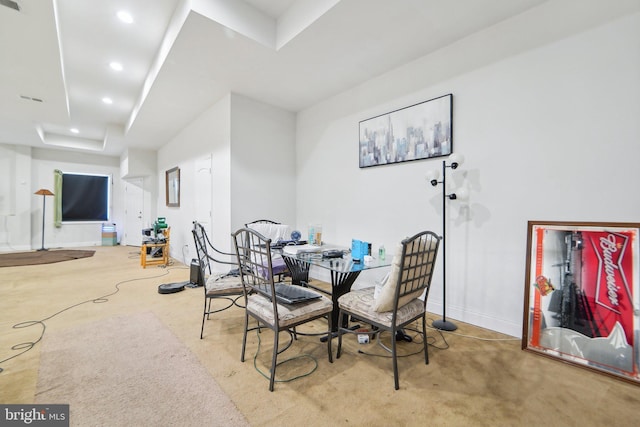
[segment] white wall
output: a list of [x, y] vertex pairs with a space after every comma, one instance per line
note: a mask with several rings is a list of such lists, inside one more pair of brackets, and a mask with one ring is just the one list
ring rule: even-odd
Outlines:
[[14, 188], [16, 183], [14, 181], [16, 173], [16, 153], [12, 146], [6, 146], [0, 143], [0, 216], [11, 216], [15, 215], [16, 205]]
[[[119, 158], [63, 151], [33, 148], [25, 146], [17, 146], [1, 144], [2, 154], [12, 166], [10, 186], [2, 190], [1, 199], [13, 201], [11, 211], [0, 215], [0, 251], [30, 250], [40, 248], [42, 243], [43, 196], [38, 196], [33, 193], [41, 188], [54, 189], [54, 170], [59, 169], [65, 172], [110, 175], [112, 179], [112, 196], [110, 208], [110, 222], [115, 222], [119, 240], [122, 235], [124, 220], [122, 182], [119, 177]], [[64, 223], [60, 229], [53, 226], [54, 197], [47, 197], [45, 201], [45, 235], [44, 244], [46, 248], [93, 246], [102, 245], [101, 223]]]
[[[427, 170], [442, 168], [441, 158], [362, 169], [358, 168], [358, 122], [364, 119], [449, 93], [454, 97], [454, 151], [465, 155], [466, 163], [448, 179], [455, 186], [466, 185], [470, 191], [469, 202], [447, 202], [447, 317], [520, 336], [522, 325], [527, 220], [638, 221], [640, 200], [633, 188], [640, 178], [637, 162], [640, 152], [640, 14], [635, 14], [492, 63], [462, 59], [479, 57], [477, 49], [488, 49], [517, 33], [518, 27], [499, 26], [371, 81], [298, 114], [297, 124], [297, 225], [302, 228], [313, 221], [323, 223], [324, 240], [347, 245], [353, 237], [390, 247], [401, 239], [425, 228], [442, 232], [441, 187], [432, 188], [423, 179]], [[442, 266], [438, 266], [429, 298], [428, 310], [442, 313]], [[359, 281], [371, 281], [376, 275], [363, 275]], [[450, 63], [440, 61], [451, 57], [452, 72], [445, 72]]]
[[[158, 151], [158, 199], [157, 206], [158, 216], [165, 217], [171, 229], [171, 256], [186, 263], [196, 256], [191, 233], [192, 223], [195, 219], [196, 197], [214, 197], [215, 202], [211, 212], [212, 217], [213, 231], [210, 236], [213, 244], [223, 250], [230, 250], [229, 226], [230, 222], [229, 175], [229, 133], [230, 97], [226, 96], [201, 114], [168, 143]], [[196, 191], [196, 160], [206, 155], [212, 155], [212, 195], [199, 195]], [[165, 171], [177, 166], [180, 168], [181, 177], [180, 190], [180, 207], [167, 207], [165, 199]]]
[[120, 157], [120, 176], [124, 179], [129, 179], [141, 177], [155, 176], [156, 172], [156, 154], [155, 150], [145, 150], [128, 148]]
[[[211, 232], [209, 237], [218, 249], [229, 252], [233, 251], [231, 233], [251, 220], [268, 217], [284, 222], [295, 220], [295, 165], [294, 160], [295, 116], [291, 113], [236, 94], [229, 94], [204, 112], [184, 129], [158, 152], [159, 189], [158, 216], [164, 216], [171, 227], [171, 256], [186, 263], [196, 256], [191, 231], [197, 205], [197, 198], [205, 196], [197, 194], [197, 189], [204, 187], [196, 182], [196, 166], [206, 156], [211, 156]], [[164, 171], [176, 166], [181, 168], [181, 207], [165, 207], [164, 192]]]
[[[43, 149], [33, 149], [31, 159], [32, 164], [31, 187], [31, 194], [41, 188], [54, 189], [54, 170], [59, 169], [66, 173], [104, 174], [112, 176], [112, 194], [110, 210], [111, 217], [109, 222], [115, 223], [119, 239], [122, 234], [124, 218], [122, 183], [119, 170], [119, 159], [115, 157], [102, 156], [63, 151]], [[97, 222], [85, 223], [63, 223], [62, 228], [54, 228], [53, 223], [53, 197], [48, 197], [46, 201], [45, 216], [45, 234], [44, 245], [48, 248], [90, 246], [102, 245], [101, 224]], [[42, 243], [42, 196], [33, 196], [31, 200], [31, 249], [40, 248]]]
[[8, 251], [27, 250], [31, 249], [31, 215], [33, 194], [37, 189], [32, 190], [31, 179], [31, 147], [0, 144], [0, 154], [3, 166], [7, 168], [1, 172], [3, 181], [7, 182], [0, 188], [0, 197], [2, 205], [0, 212], [0, 251]]
[[232, 95], [231, 136], [232, 219], [231, 224], [233, 231], [252, 221], [260, 219], [270, 219], [286, 224], [292, 224], [295, 220], [295, 181], [296, 177], [295, 156], [295, 114], [239, 95]]

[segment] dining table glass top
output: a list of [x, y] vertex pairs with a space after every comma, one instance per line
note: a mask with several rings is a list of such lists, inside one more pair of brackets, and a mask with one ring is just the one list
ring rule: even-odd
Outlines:
[[[359, 272], [371, 269], [386, 267], [391, 265], [391, 258], [380, 259], [376, 257], [367, 258], [367, 260], [354, 260], [351, 256], [351, 252], [346, 249], [333, 246], [325, 248], [317, 252], [312, 252], [302, 251], [295, 254], [283, 252], [283, 256], [288, 256], [307, 263], [311, 265], [330, 270], [340, 272]], [[343, 254], [342, 257], [327, 257], [327, 251], [342, 250]]]

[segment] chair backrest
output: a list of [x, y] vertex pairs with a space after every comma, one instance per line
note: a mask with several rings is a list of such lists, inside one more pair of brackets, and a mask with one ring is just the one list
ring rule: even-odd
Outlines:
[[277, 314], [277, 305], [275, 299], [270, 296], [275, 295], [271, 247], [271, 240], [254, 230], [249, 228], [242, 228], [232, 234], [236, 251], [241, 278], [245, 293], [245, 299], [250, 293], [255, 292], [263, 295], [272, 300], [274, 312]]
[[[194, 220], [192, 232], [203, 279], [212, 273], [211, 261], [220, 264], [237, 266], [237, 262], [235, 259], [235, 253], [229, 253], [219, 250], [211, 244], [209, 238], [203, 225]], [[220, 258], [213, 255], [217, 254], [233, 258], [231, 260], [218, 259]]]
[[193, 225], [192, 233], [194, 238], [194, 242], [201, 272], [203, 280], [207, 277], [207, 274], [211, 274], [210, 258], [209, 258], [207, 250], [206, 232], [201, 224], [195, 221], [194, 220]]
[[264, 219], [259, 219], [245, 224], [245, 227], [250, 228], [250, 225], [257, 224], [279, 224], [281, 223], [272, 220]]
[[391, 274], [397, 274], [396, 278], [397, 282], [396, 293], [394, 301], [395, 310], [409, 299], [417, 298], [425, 291], [424, 304], [426, 305], [440, 242], [440, 238], [434, 233], [430, 231], [424, 231], [405, 239], [401, 242], [402, 250], [402, 254], [398, 266], [392, 266]]

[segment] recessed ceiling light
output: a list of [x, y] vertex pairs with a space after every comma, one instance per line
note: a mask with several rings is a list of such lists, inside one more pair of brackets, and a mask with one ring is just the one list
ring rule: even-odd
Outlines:
[[110, 68], [114, 70], [115, 71], [121, 71], [123, 70], [123, 66], [119, 62], [115, 62], [115, 61], [110, 63]]
[[108, 97], [104, 97], [103, 99], [102, 97], [102, 101], [106, 104], [112, 104], [113, 102], [113, 100], [112, 99]]
[[129, 12], [125, 11], [119, 11], [117, 14], [118, 17], [122, 22], [127, 23], [129, 24], [133, 22], [133, 18], [131, 14]]
[[75, 133], [73, 134], [78, 134], [79, 132], [80, 131], [76, 128], [70, 128], [70, 132]]

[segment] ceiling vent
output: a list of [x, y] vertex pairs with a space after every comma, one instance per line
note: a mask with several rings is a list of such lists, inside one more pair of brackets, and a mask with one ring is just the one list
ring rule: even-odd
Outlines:
[[[37, 102], [41, 102], [42, 104], [43, 100], [42, 99], [28, 96], [24, 95], [20, 95], [20, 99], [21, 98], [25, 100], [29, 100]], [[0, 1], [4, 1], [2, 0], [0, 0]]]
[[20, 11], [20, 8], [17, 2], [16, 1], [8, 0], [0, 0], [0, 5], [8, 7], [17, 11]]

